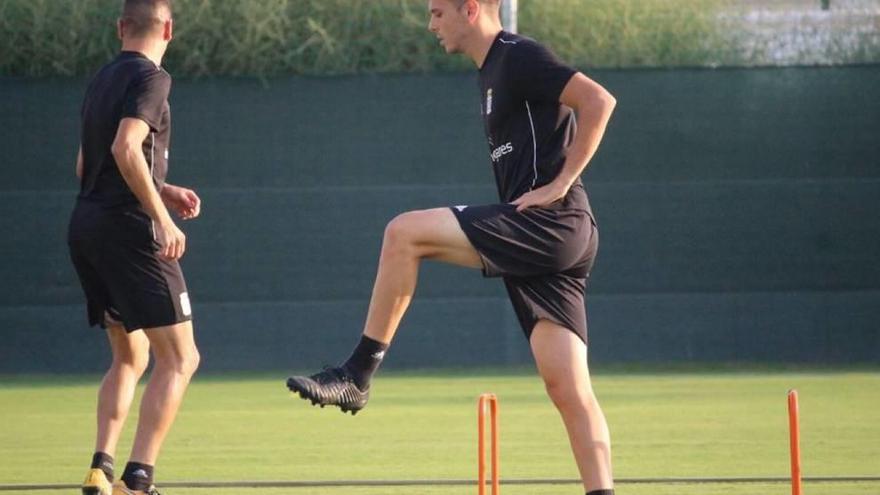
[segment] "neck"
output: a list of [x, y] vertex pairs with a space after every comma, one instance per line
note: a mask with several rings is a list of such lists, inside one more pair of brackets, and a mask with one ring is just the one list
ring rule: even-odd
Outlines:
[[139, 52], [153, 62], [157, 67], [161, 66], [163, 56], [165, 52], [165, 44], [146, 39], [125, 39], [122, 44], [122, 51], [128, 51]]
[[492, 23], [479, 30], [473, 43], [471, 49], [466, 51], [467, 55], [472, 59], [478, 68], [482, 67], [496, 37], [502, 29], [500, 24]]

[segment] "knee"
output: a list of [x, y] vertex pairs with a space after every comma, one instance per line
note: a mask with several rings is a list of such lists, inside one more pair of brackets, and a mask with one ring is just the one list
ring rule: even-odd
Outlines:
[[180, 367], [181, 373], [189, 377], [193, 376], [199, 367], [201, 358], [198, 348], [194, 347], [183, 357]]
[[591, 389], [581, 390], [575, 384], [565, 380], [545, 379], [545, 388], [549, 397], [558, 410], [563, 413], [581, 411], [589, 409], [590, 404], [596, 401]]
[[200, 354], [197, 348], [193, 347], [191, 349], [176, 352], [168, 356], [156, 356], [156, 360], [157, 368], [161, 368], [169, 372], [187, 377], [188, 378], [194, 375], [200, 363]]
[[414, 237], [413, 233], [417, 215], [417, 212], [407, 212], [397, 216], [388, 223], [384, 231], [383, 244], [383, 253], [392, 254], [404, 254], [410, 251], [414, 243]]
[[149, 352], [142, 352], [144, 353], [139, 353], [132, 363], [132, 367], [135, 373], [138, 377], [142, 376], [145, 372], [148, 366], [149, 362]]
[[114, 355], [112, 365], [117, 371], [130, 374], [139, 379], [145, 372], [149, 363], [149, 352], [146, 350], [126, 353], [123, 355]]

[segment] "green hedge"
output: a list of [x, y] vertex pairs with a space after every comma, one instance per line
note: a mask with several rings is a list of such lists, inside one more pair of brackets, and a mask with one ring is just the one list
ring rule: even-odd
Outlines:
[[[175, 41], [170, 45], [166, 64], [175, 75], [222, 75], [332, 74], [372, 71], [417, 71], [454, 68], [456, 60], [443, 57], [434, 39], [425, 31], [425, 2], [398, 0], [176, 0], [175, 5]], [[0, 71], [7, 74], [36, 76], [88, 74], [119, 50], [114, 24], [121, 5], [121, 0], [0, 0], [0, 41], [4, 46], [0, 53]]]
[[552, 46], [563, 57], [581, 66], [616, 67], [646, 66], [653, 67], [714, 65], [710, 60], [729, 57], [713, 19], [723, 4], [717, 0], [520, 0], [521, 31]]
[[[287, 74], [345, 74], [369, 72], [408, 72], [460, 70], [470, 65], [461, 57], [447, 57], [427, 30], [427, 0], [175, 0], [176, 38], [164, 63], [176, 75], [246, 75], [264, 77]], [[735, 23], [718, 21], [736, 3], [729, 0], [520, 0], [519, 31], [549, 44], [564, 59], [580, 67], [701, 66], [763, 64], [754, 52], [754, 36], [737, 36]], [[89, 74], [119, 50], [114, 28], [121, 0], [0, 0], [0, 74], [20, 76], [65, 76]], [[880, 42], [869, 30], [867, 40], [858, 50], [860, 62], [880, 61], [877, 48]]]

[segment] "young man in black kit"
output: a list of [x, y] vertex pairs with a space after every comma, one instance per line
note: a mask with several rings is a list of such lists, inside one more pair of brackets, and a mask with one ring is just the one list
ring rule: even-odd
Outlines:
[[345, 364], [308, 377], [289, 377], [288, 388], [316, 404], [333, 405], [355, 413], [367, 404], [371, 376], [378, 367], [414, 292], [420, 260], [431, 259], [482, 270], [485, 277], [502, 277], [549, 395], [561, 414], [587, 495], [613, 495], [609, 430], [592, 388], [587, 365], [587, 336], [584, 294], [598, 244], [596, 225], [580, 176], [598, 146], [616, 102], [604, 88], [560, 61], [536, 41], [502, 31], [499, 0], [430, 0], [430, 31], [436, 34], [447, 53], [464, 53], [478, 66], [483, 121], [501, 204], [410, 211], [393, 219], [386, 228], [376, 280], [361, 341]]
[[[189, 382], [199, 363], [199, 354], [194, 342], [190, 302], [178, 260], [185, 252], [185, 237], [168, 214], [170, 209], [186, 220], [200, 215], [200, 200], [194, 191], [166, 183], [169, 152], [170, 110], [167, 100], [171, 84], [170, 75], [161, 68], [161, 60], [172, 37], [171, 0], [124, 0], [122, 16], [116, 24], [123, 50], [94, 76], [87, 90], [81, 112], [81, 142], [75, 170], [81, 185], [69, 227], [68, 241], [71, 257], [86, 296], [89, 323], [105, 327], [114, 359], [104, 378], [98, 394], [96, 445], [91, 467], [82, 486], [83, 495], [158, 495], [153, 483], [153, 471], [161, 446], [177, 412]], [[113, 484], [113, 456], [138, 383], [147, 366], [151, 349], [155, 363], [141, 401], [140, 414], [131, 454], [120, 480]]]

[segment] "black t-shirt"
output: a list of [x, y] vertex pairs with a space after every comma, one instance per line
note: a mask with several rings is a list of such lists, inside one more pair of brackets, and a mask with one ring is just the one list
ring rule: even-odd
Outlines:
[[122, 178], [111, 150], [121, 120], [128, 117], [141, 119], [149, 125], [150, 132], [143, 144], [143, 151], [155, 185], [159, 190], [164, 183], [168, 167], [168, 151], [170, 131], [170, 108], [167, 100], [171, 84], [171, 76], [139, 52], [123, 51], [96, 74], [88, 86], [81, 112], [81, 142], [83, 157], [83, 172], [80, 192], [78, 198], [109, 207], [140, 205], [139, 201]]
[[[510, 202], [532, 189], [545, 185], [555, 179], [564, 164], [566, 150], [577, 129], [573, 111], [560, 103], [559, 98], [566, 85], [577, 71], [564, 64], [547, 49], [532, 39], [502, 31], [498, 34], [479, 72], [483, 120], [498, 191], [501, 201]], [[579, 178], [572, 187], [570, 194], [576, 207], [590, 210]]]

